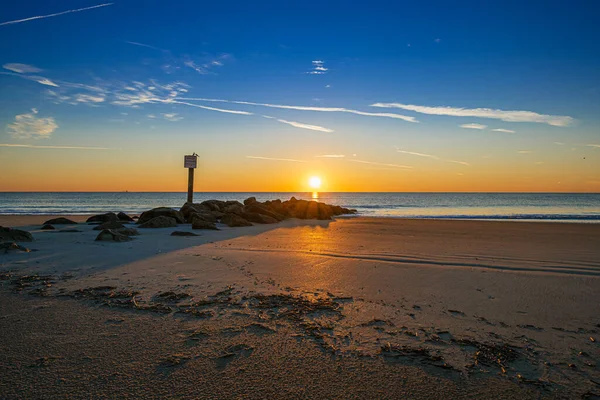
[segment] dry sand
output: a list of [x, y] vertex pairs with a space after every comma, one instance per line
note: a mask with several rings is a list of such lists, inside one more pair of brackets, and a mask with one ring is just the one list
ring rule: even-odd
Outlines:
[[[78, 224], [79, 234], [39, 231], [39, 225], [26, 227], [37, 241], [26, 245], [36, 252], [0, 255], [0, 271], [6, 271], [0, 293], [0, 379], [0, 398], [85, 397], [132, 395], [137, 397], [310, 398], [579, 398], [600, 393], [600, 224], [398, 220], [360, 217], [327, 221], [286, 221], [277, 225], [231, 228], [187, 238], [168, 236], [175, 228], [144, 230], [133, 242], [119, 243], [94, 242], [93, 226]], [[0, 218], [0, 225], [21, 226], [43, 220]], [[183, 224], [176, 230], [191, 230]]]

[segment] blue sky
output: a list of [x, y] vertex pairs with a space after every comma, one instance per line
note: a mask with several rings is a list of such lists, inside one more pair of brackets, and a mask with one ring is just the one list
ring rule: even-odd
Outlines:
[[[473, 177], [474, 186], [506, 170], [506, 163], [521, 165], [523, 186], [536, 174], [552, 189], [570, 179], [577, 190], [600, 191], [599, 160], [600, 148], [600, 32], [596, 19], [600, 6], [590, 1], [421, 2], [322, 2], [230, 2], [226, 4], [189, 1], [117, 1], [110, 3], [75, 0], [57, 2], [8, 0], [0, 5], [0, 163], [34, 163], [54, 150], [68, 150], [94, 160], [109, 157], [125, 167], [133, 150], [142, 148], [154, 159], [174, 160], [189, 151], [199, 152], [217, 180], [227, 178], [218, 174], [226, 166], [250, 167], [272, 160], [260, 173], [268, 175], [275, 165], [301, 162], [307, 171], [338, 177], [329, 188], [349, 187], [340, 165], [366, 169], [359, 174], [366, 183], [387, 175], [385, 186], [422, 179], [446, 179], [443, 173]], [[24, 187], [5, 180], [6, 188], [37, 189], [36, 179], [30, 178]], [[58, 177], [66, 172], [47, 165], [46, 174]], [[393, 177], [410, 169], [414, 178]], [[544, 163], [546, 172], [534, 169]], [[249, 189], [271, 188], [257, 184]], [[586, 165], [574, 164], [585, 157]]]

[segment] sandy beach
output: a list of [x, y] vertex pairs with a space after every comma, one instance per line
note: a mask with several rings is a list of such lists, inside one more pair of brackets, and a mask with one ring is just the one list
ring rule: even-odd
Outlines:
[[0, 336], [0, 398], [100, 397], [265, 398], [594, 398], [600, 391], [600, 224], [422, 220], [351, 217], [325, 221], [287, 220], [277, 224], [196, 232], [202, 236], [173, 238], [171, 231], [191, 231], [189, 223], [174, 228], [144, 229], [133, 241], [121, 243], [94, 242], [97, 232], [83, 222], [69, 227], [81, 232], [41, 231], [40, 226], [49, 216], [1, 216], [0, 224], [31, 231], [35, 242], [20, 243], [33, 251], [0, 255]]

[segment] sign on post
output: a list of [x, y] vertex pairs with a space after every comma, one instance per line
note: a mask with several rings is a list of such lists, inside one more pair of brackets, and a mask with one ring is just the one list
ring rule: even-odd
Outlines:
[[194, 174], [194, 169], [197, 168], [197, 154], [194, 153], [193, 155], [184, 155], [184, 168], [188, 168], [188, 189], [187, 202], [193, 203], [193, 196]]
[[184, 168], [197, 168], [197, 155], [185, 155], [184, 158]]

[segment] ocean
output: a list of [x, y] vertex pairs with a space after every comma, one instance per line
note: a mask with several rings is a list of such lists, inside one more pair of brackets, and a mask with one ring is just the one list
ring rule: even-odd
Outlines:
[[[288, 193], [194, 193], [194, 203], [210, 199], [242, 201], [252, 195], [260, 201], [279, 199], [285, 200], [293, 196], [299, 199], [312, 199], [358, 210], [358, 215], [399, 218], [461, 219], [502, 220], [521, 220], [579, 222], [591, 222], [600, 223], [600, 194], [538, 193], [339, 193]], [[37, 214], [86, 214], [112, 211], [136, 214], [155, 207], [164, 206], [179, 208], [186, 200], [186, 193], [93, 192], [77, 193], [30, 193], [6, 192], [0, 194], [0, 215]]]

